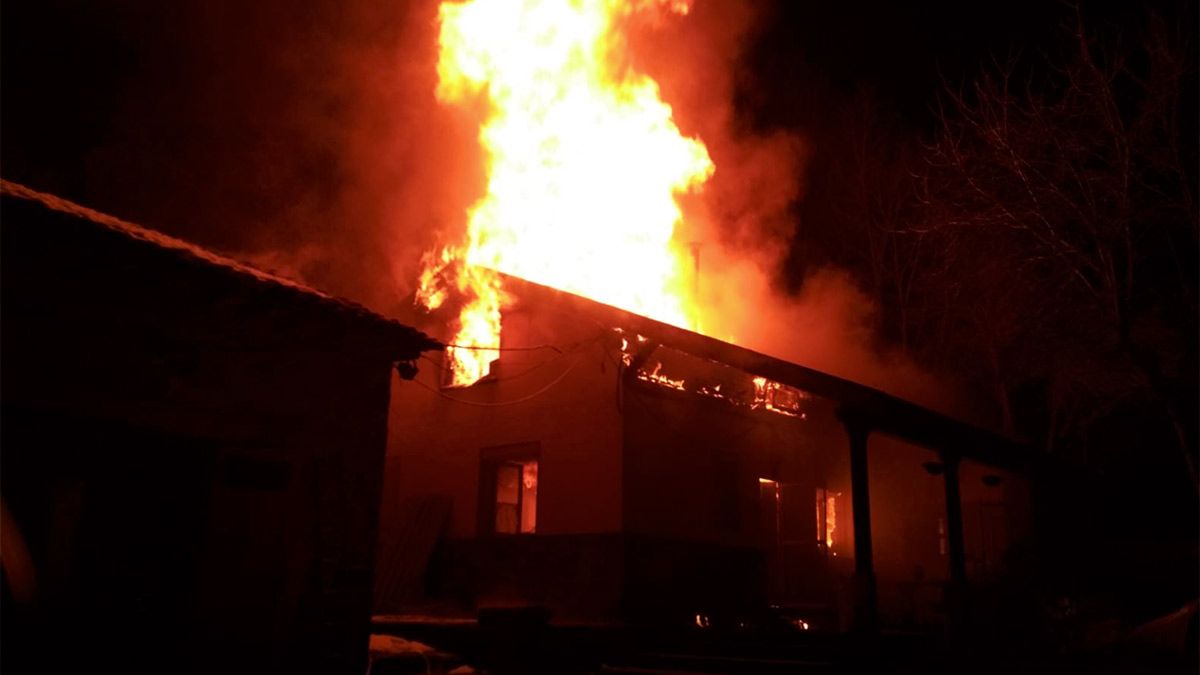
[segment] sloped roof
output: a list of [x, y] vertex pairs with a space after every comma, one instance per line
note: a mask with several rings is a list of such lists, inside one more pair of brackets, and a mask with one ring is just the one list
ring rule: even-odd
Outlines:
[[553, 303], [557, 309], [584, 313], [605, 324], [633, 332], [661, 345], [800, 389], [833, 401], [844, 421], [862, 425], [870, 431], [894, 436], [951, 456], [974, 460], [992, 466], [1028, 473], [1044, 462], [1027, 445], [1001, 434], [975, 426], [868, 386], [658, 321], [576, 295], [506, 275], [506, 288], [519, 296], [537, 297], [539, 303]]
[[[0, 179], [0, 196], [11, 206], [13, 200], [69, 218], [74, 222], [126, 238], [135, 245], [141, 245], [167, 256], [172, 256], [185, 263], [196, 264], [255, 285], [262, 285], [289, 291], [298, 298], [313, 302], [326, 309], [357, 323], [389, 340], [395, 341], [398, 352], [411, 353], [413, 359], [421, 351], [443, 348], [440, 343], [416, 329], [378, 314], [352, 301], [332, 295], [292, 279], [269, 272], [194, 244], [120, 219], [10, 181]], [[3, 228], [33, 226], [14, 222], [9, 217]]]

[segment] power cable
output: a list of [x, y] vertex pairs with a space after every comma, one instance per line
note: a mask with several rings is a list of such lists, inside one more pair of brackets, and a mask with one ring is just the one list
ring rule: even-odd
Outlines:
[[490, 351], [533, 351], [547, 349], [554, 351], [561, 354], [563, 352], [558, 347], [548, 344], [531, 346], [511, 347], [472, 346], [453, 344], [443, 344], [444, 347], [467, 350]]
[[492, 408], [509, 406], [529, 401], [543, 394], [563, 380], [574, 368], [578, 363], [578, 359], [570, 364], [565, 370], [552, 381], [537, 391], [522, 397], [508, 401], [490, 403], [471, 401], [451, 396], [440, 390], [429, 386], [417, 380], [411, 380], [421, 387], [453, 402], [472, 406]]

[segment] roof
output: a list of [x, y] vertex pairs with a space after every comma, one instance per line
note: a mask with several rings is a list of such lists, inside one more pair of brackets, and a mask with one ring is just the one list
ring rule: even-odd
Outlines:
[[[261, 269], [194, 244], [120, 219], [10, 181], [0, 179], [0, 195], [4, 200], [6, 210], [15, 204], [25, 205], [69, 218], [73, 222], [121, 237], [155, 252], [229, 276], [252, 285], [282, 290], [359, 324], [390, 341], [394, 341], [401, 359], [415, 358], [422, 351], [443, 348], [440, 343], [416, 329], [378, 314], [352, 301], [332, 295], [297, 281]], [[4, 218], [4, 228], [21, 227], [19, 219]]]
[[670, 348], [719, 363], [821, 396], [834, 402], [843, 421], [861, 425], [869, 431], [887, 434], [940, 452], [947, 456], [974, 460], [991, 466], [1026, 472], [1041, 464], [1041, 458], [1028, 446], [1014, 439], [967, 423], [871, 387], [629, 312], [579, 296], [506, 275], [505, 284], [518, 295], [534, 292], [570, 311], [584, 312], [611, 326], [630, 331]]

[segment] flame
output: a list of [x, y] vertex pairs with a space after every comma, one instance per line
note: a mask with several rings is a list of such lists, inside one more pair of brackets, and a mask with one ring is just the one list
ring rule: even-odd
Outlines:
[[686, 15], [691, 3], [674, 0], [474, 0], [441, 4], [437, 96], [442, 103], [465, 106], [484, 101], [488, 109], [478, 137], [488, 160], [486, 194], [468, 211], [465, 241], [426, 258], [417, 299], [431, 309], [443, 304], [451, 290], [466, 300], [449, 353], [455, 385], [467, 385], [486, 375], [499, 345], [502, 292], [499, 272], [574, 293], [690, 330], [700, 329], [686, 245], [674, 239], [683, 215], [676, 197], [700, 188], [715, 170], [703, 142], [680, 133], [655, 81], [629, 67], [621, 22], [636, 12], [664, 10]]
[[754, 397], [751, 407], [756, 409], [760, 407], [769, 411], [783, 415], [803, 419], [807, 418], [806, 414], [799, 411], [799, 401], [807, 398], [807, 394], [795, 388], [772, 381], [760, 376], [755, 376], [752, 380], [754, 388]]
[[671, 378], [661, 372], [662, 368], [661, 362], [656, 362], [652, 372], [640, 371], [637, 373], [637, 377], [642, 380], [651, 382], [677, 390], [686, 391], [685, 380]]
[[754, 402], [756, 406], [765, 404], [767, 399], [767, 387], [768, 381], [765, 377], [755, 376], [752, 381], [754, 386], [755, 394]]
[[834, 546], [835, 538], [835, 533], [837, 530], [837, 502], [836, 495], [831, 494], [826, 496], [826, 508], [825, 512], [826, 516], [825, 541], [826, 547], [830, 549]]
[[837, 499], [842, 493], [835, 493], [823, 488], [818, 488], [816, 494], [817, 540], [825, 545], [826, 551], [831, 551], [832, 555], [836, 556], [837, 552], [832, 552], [836, 540], [837, 524]]

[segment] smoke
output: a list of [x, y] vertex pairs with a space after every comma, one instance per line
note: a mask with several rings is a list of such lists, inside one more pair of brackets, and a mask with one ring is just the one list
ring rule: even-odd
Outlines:
[[276, 265], [313, 283], [350, 296], [384, 313], [394, 313], [414, 290], [420, 256], [442, 240], [460, 237], [468, 207], [484, 189], [483, 159], [475, 141], [479, 121], [474, 113], [439, 105], [433, 96], [436, 82], [436, 1], [399, 3], [358, 1], [332, 7], [324, 44], [316, 44], [321, 66], [305, 69], [328, 94], [309, 108], [314, 122], [309, 132], [327, 137], [336, 147], [337, 189], [322, 211], [302, 214], [302, 219], [322, 220], [317, 243], [278, 242], [255, 259], [272, 258]]
[[[22, 56], [7, 63], [3, 160], [6, 177], [253, 262], [396, 317], [414, 289], [422, 253], [462, 239], [468, 209], [485, 191], [485, 163], [476, 138], [482, 111], [435, 101], [438, 0], [263, 0], [251, 3], [216, 0], [133, 0], [76, 7], [58, 0], [17, 4], [6, 49]], [[799, 87], [786, 75], [773, 82], [747, 66], [746, 54], [773, 19], [762, 3], [745, 0], [694, 0], [689, 16], [639, 11], [629, 18], [629, 66], [656, 79], [683, 133], [703, 139], [717, 170], [701, 194], [686, 196], [679, 242], [698, 245], [704, 332], [937, 406], [944, 390], [876, 338], [879, 311], [848, 274], [829, 268], [798, 273], [784, 263], [797, 245], [797, 205], [811, 196], [810, 156], [826, 139], [805, 136], [805, 129], [762, 127], [751, 113], [778, 87]], [[822, 223], [805, 223], [808, 232], [818, 232]], [[806, 90], [786, 100], [818, 96]]]
[[[139, 60], [154, 64], [130, 76], [109, 135], [88, 157], [90, 183], [99, 198], [82, 201], [220, 249], [392, 315], [400, 313], [417, 280], [421, 254], [462, 237], [468, 209], [484, 192], [484, 160], [476, 139], [481, 111], [441, 105], [435, 100], [438, 0], [385, 1], [220, 3], [186, 0], [168, 7], [148, 2], [123, 21], [146, 25], [130, 41], [157, 40]], [[875, 338], [878, 310], [847, 274], [831, 268], [808, 272], [798, 287], [785, 273], [785, 259], [796, 242], [797, 204], [806, 197], [806, 160], [815, 142], [796, 129], [760, 128], [748, 114], [762, 89], [793, 84], [762, 81], [744, 67], [744, 53], [770, 18], [758, 4], [743, 0], [695, 0], [688, 17], [640, 12], [629, 19], [630, 66], [655, 78], [683, 133], [703, 139], [717, 168], [702, 193], [684, 198], [685, 222], [678, 234], [680, 242], [698, 244], [701, 271], [698, 288], [706, 310], [702, 328], [709, 334], [942, 408], [946, 389]]]
[[[878, 309], [848, 273], [828, 267], [807, 272], [798, 287], [785, 283], [785, 259], [796, 242], [797, 205], [806, 195], [806, 160], [813, 143], [801, 130], [758, 127], [747, 113], [761, 87], [793, 86], [786, 82], [763, 82], [744, 69], [744, 53], [771, 15], [747, 0], [696, 0], [687, 18], [653, 12], [635, 13], [629, 20], [629, 66], [655, 78], [683, 133], [702, 139], [718, 169], [700, 194], [684, 198], [685, 221], [677, 235], [681, 242], [698, 244], [703, 330], [710, 335], [875, 387], [961, 417], [969, 412], [955, 407], [962, 398], [877, 338]], [[436, 102], [436, 1], [422, 0], [400, 6], [359, 0], [320, 20], [329, 22], [318, 69], [307, 55], [298, 56], [305, 71], [318, 74], [316, 105], [337, 101], [332, 116], [309, 105], [310, 132], [326, 138], [337, 148], [338, 188], [323, 209], [297, 217], [337, 222], [337, 227], [308, 227], [309, 237], [273, 246], [257, 259], [391, 314], [403, 311], [402, 303], [413, 290], [422, 253], [461, 237], [468, 208], [484, 192], [484, 159], [476, 142], [480, 114]]]
[[789, 250], [797, 244], [797, 204], [807, 196], [806, 161], [817, 139], [806, 138], [802, 129], [760, 128], [749, 112], [763, 87], [797, 86], [787, 81], [765, 82], [743, 69], [744, 53], [771, 17], [759, 4], [738, 0], [698, 1], [686, 20], [646, 22], [632, 27], [635, 63], [658, 81], [683, 133], [701, 137], [718, 168], [702, 194], [686, 203], [687, 221], [680, 240], [700, 243], [699, 295], [705, 308], [702, 328], [706, 333], [765, 353], [850, 379], [958, 416], [971, 416], [951, 387], [918, 367], [904, 354], [879, 339], [879, 308], [847, 272], [829, 266], [807, 271], [796, 288], [789, 288], [785, 266]]
[[[15, 120], [50, 119], [43, 127], [25, 123], [4, 150], [8, 177], [244, 259], [388, 313], [412, 290], [419, 255], [463, 227], [465, 210], [483, 190], [483, 165], [475, 140], [477, 125], [471, 112], [439, 106], [433, 97], [436, 78], [436, 0], [262, 0], [252, 3], [211, 0], [132, 0], [88, 8], [85, 23], [74, 21], [75, 10], [22, 8], [30, 62], [86, 64], [89, 70], [62, 68], [51, 81], [18, 78], [5, 107]], [[69, 143], [79, 156], [68, 163], [46, 152]], [[74, 163], [84, 168], [78, 180], [56, 168]], [[69, 53], [40, 55], [43, 43]], [[56, 122], [70, 113], [80, 118]]]

